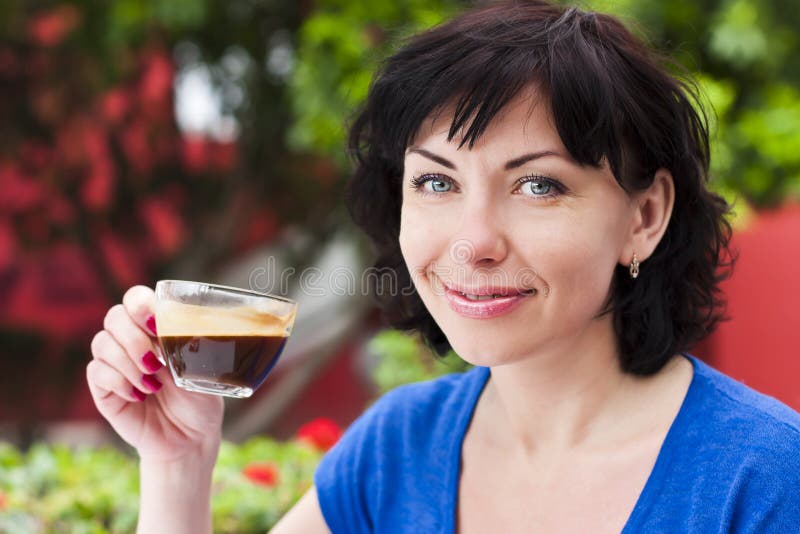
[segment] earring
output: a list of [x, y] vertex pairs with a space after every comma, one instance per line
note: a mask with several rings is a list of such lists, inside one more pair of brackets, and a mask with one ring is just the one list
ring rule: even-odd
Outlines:
[[639, 267], [640, 263], [635, 252], [634, 251], [632, 260], [629, 266], [629, 271], [631, 279], [636, 279], [639, 274]]

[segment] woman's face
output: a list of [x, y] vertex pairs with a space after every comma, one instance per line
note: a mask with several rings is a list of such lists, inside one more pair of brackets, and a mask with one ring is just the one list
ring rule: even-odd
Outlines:
[[[611, 314], [596, 318], [607, 298], [615, 265], [631, 256], [628, 240], [635, 205], [614, 179], [606, 165], [600, 169], [581, 166], [571, 160], [554, 127], [546, 100], [532, 107], [532, 92], [517, 97], [497, 116], [473, 148], [458, 148], [459, 136], [448, 142], [446, 138], [452, 115], [445, 112], [423, 124], [405, 155], [400, 241], [403, 256], [421, 299], [456, 351], [465, 361], [490, 366], [521, 360], [541, 350], [567, 350], [578, 341], [600, 331], [611, 332]], [[459, 289], [468, 293], [510, 294], [504, 297], [485, 297], [477, 301], [461, 295]]]

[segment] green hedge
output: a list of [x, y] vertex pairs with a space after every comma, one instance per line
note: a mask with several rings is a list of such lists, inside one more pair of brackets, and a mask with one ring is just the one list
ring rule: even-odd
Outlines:
[[[81, 533], [134, 532], [138, 508], [138, 471], [136, 458], [109, 447], [76, 449], [58, 445], [36, 444], [23, 454], [8, 443], [0, 443], [0, 532], [9, 534], [54, 533]], [[322, 450], [302, 441], [281, 442], [258, 436], [240, 445], [223, 442], [213, 478], [212, 508], [214, 532], [231, 533], [266, 532], [300, 497], [311, 485], [313, 472], [322, 455]]]

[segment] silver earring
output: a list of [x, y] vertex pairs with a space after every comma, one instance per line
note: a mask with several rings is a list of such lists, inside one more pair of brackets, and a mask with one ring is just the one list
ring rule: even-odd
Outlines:
[[629, 271], [631, 279], [636, 279], [639, 274], [639, 267], [640, 263], [635, 252], [634, 251], [632, 260], [629, 266]]

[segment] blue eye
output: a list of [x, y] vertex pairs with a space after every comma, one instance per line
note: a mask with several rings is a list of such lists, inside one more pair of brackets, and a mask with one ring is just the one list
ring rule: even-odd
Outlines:
[[430, 180], [429, 182], [431, 185], [431, 189], [436, 192], [445, 192], [449, 190], [452, 185], [442, 180]]
[[517, 182], [521, 192], [526, 196], [538, 199], [549, 199], [557, 197], [565, 193], [567, 189], [555, 180], [547, 177], [536, 175], [521, 177]]
[[541, 196], [545, 195], [549, 192], [551, 188], [551, 184], [540, 181], [534, 181], [532, 180], [525, 183], [525, 186], [530, 186], [526, 189], [536, 196]]
[[411, 179], [411, 187], [415, 190], [420, 190], [424, 194], [447, 193], [452, 189], [453, 183], [445, 177], [440, 175], [425, 174]]

